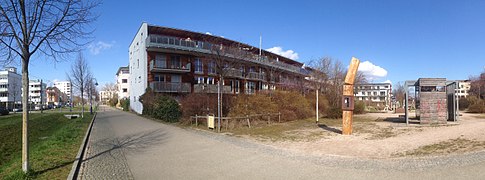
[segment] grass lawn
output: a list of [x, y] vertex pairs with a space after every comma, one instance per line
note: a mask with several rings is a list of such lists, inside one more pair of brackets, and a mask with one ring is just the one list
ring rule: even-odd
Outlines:
[[395, 154], [393, 155], [398, 157], [409, 156], [416, 156], [437, 155], [444, 155], [452, 153], [465, 152], [469, 152], [471, 151], [483, 149], [485, 146], [485, 142], [479, 141], [470, 140], [461, 138], [456, 138], [458, 139], [452, 139], [434, 144], [422, 146], [416, 149], [402, 153]]
[[30, 163], [31, 171], [27, 176], [22, 172], [21, 165], [21, 141], [22, 126], [21, 113], [4, 116], [0, 116], [0, 179], [66, 179], [70, 171], [80, 146], [82, 140], [93, 116], [86, 112], [84, 119], [79, 118], [70, 120], [66, 118], [60, 113], [32, 113], [29, 119]]
[[[64, 114], [64, 112], [68, 112], [70, 111], [70, 107], [62, 107], [62, 110], [58, 108], [47, 110], [44, 111], [49, 112], [58, 112], [62, 111]], [[79, 112], [81, 112], [82, 108], [81, 106], [76, 106], [72, 108], [72, 111]], [[90, 110], [90, 106], [88, 103], [84, 108], [85, 112], [89, 112]], [[93, 104], [93, 111], [95, 110], [95, 106]]]

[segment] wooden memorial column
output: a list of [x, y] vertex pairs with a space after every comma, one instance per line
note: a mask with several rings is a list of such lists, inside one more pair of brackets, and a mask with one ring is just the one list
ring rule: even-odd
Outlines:
[[359, 64], [360, 62], [358, 58], [352, 57], [351, 63], [345, 78], [343, 89], [342, 107], [343, 113], [342, 120], [343, 118], [342, 134], [345, 135], [351, 135], [352, 133], [353, 109], [354, 111], [354, 92], [353, 94], [355, 77], [356, 76]]

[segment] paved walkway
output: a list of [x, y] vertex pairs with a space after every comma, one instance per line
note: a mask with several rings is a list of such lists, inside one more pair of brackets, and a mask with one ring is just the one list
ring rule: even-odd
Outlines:
[[440, 158], [403, 159], [387, 160], [371, 160], [326, 156], [313, 156], [301, 154], [294, 154], [255, 143], [242, 139], [201, 131], [183, 129], [149, 120], [133, 114], [119, 111], [106, 107], [102, 107], [95, 122], [85, 158], [80, 175], [80, 179], [485, 179], [485, 152]]

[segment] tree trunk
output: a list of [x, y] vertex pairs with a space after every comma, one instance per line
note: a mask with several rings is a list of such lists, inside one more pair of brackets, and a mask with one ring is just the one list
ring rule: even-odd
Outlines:
[[[81, 117], [82, 118], [84, 118], [84, 97], [83, 99], [84, 91], [82, 87], [81, 89], [81, 103], [82, 107], [81, 114], [82, 112]], [[83, 86], [83, 84], [80, 85]]]
[[22, 111], [22, 169], [26, 174], [29, 170], [29, 149], [28, 128], [28, 120], [29, 115], [28, 113], [29, 109], [28, 105], [29, 93], [29, 85], [28, 66], [30, 57], [27, 55], [25, 55], [22, 62], [22, 85], [23, 89], [22, 106], [23, 110]]

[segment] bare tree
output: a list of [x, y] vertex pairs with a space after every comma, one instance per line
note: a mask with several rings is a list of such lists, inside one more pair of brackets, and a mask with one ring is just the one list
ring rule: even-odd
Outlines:
[[393, 92], [391, 92], [395, 95], [394, 96], [401, 106], [403, 104], [405, 97], [406, 90], [404, 86], [401, 82], [398, 82], [394, 88], [393, 87]]
[[80, 50], [79, 47], [83, 45], [82, 41], [78, 41], [86, 38], [91, 32], [84, 27], [96, 18], [90, 11], [99, 3], [79, 0], [52, 0], [48, 1], [42, 0], [10, 0], [10, 1], [0, 1], [0, 56], [5, 59], [4, 63], [10, 63], [20, 58], [22, 66], [22, 81], [23, 93], [22, 104], [23, 110], [22, 117], [23, 121], [22, 148], [22, 168], [25, 173], [29, 170], [28, 141], [28, 110], [29, 74], [28, 67], [32, 56], [38, 52], [54, 59], [63, 58], [69, 53]]
[[87, 62], [83, 56], [81, 52], [80, 52], [77, 59], [71, 67], [71, 73], [68, 77], [69, 80], [74, 88], [77, 88], [80, 92], [81, 102], [82, 108], [81, 112], [82, 112], [81, 116], [83, 119], [84, 115], [84, 104], [85, 106], [84, 98], [84, 94], [87, 85], [91, 79], [91, 74], [90, 69]]
[[115, 92], [117, 91], [117, 85], [115, 83], [109, 82], [111, 83], [107, 83], [100, 89], [104, 91]]
[[470, 92], [469, 90], [470, 95], [472, 95], [476, 96], [481, 99], [484, 99], [485, 97], [485, 71], [478, 76], [474, 76], [470, 77], [471, 83]]
[[90, 109], [90, 114], [93, 114], [93, 104], [92, 99], [93, 101], [93, 96], [95, 96], [97, 94], [96, 87], [98, 85], [95, 79], [92, 75], [93, 74], [89, 74], [89, 76], [88, 76], [85, 89], [86, 89], [88, 98], [89, 99]]

